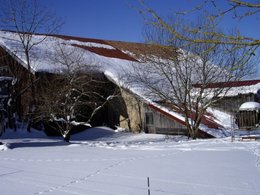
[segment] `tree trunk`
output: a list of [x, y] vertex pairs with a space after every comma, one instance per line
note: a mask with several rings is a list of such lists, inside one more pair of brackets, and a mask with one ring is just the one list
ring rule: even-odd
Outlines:
[[189, 139], [190, 137], [194, 140], [197, 139], [198, 135], [198, 128], [188, 125], [187, 127], [188, 131], [188, 135]]
[[62, 136], [63, 134], [63, 138], [65, 142], [69, 143], [70, 141], [71, 129], [72, 129], [70, 125], [68, 123], [70, 122], [67, 122], [65, 129], [67, 129], [63, 132]]
[[29, 110], [29, 117], [28, 121], [29, 121], [27, 128], [27, 131], [30, 132], [31, 132], [31, 130], [32, 116], [34, 111], [34, 107], [36, 104], [35, 88], [34, 85], [34, 78], [31, 72], [32, 68], [31, 67], [29, 54], [29, 50], [27, 49], [25, 49], [26, 59], [28, 67], [29, 75], [28, 74], [29, 78], [28, 77], [29, 81], [29, 85], [31, 90], [31, 100]]
[[64, 135], [63, 137], [65, 142], [69, 143], [70, 141], [70, 133], [69, 132], [65, 134]]

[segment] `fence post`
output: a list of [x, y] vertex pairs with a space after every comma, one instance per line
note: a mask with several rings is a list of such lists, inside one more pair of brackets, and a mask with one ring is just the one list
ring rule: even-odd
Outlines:
[[148, 189], [148, 195], [150, 195], [150, 181], [149, 177], [147, 177], [147, 181]]

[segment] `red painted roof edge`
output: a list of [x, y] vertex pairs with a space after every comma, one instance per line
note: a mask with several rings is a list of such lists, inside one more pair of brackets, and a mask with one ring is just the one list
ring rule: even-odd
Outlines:
[[[233, 81], [223, 82], [211, 83], [207, 84], [206, 88], [210, 88], [227, 87], [237, 87], [248, 86], [255, 85], [259, 83], [260, 83], [260, 80], [243, 80], [239, 81]], [[194, 84], [193, 86], [197, 88], [201, 87], [201, 84]]]

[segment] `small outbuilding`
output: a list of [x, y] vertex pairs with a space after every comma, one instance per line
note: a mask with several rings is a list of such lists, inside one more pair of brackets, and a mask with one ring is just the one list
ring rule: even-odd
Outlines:
[[237, 118], [238, 125], [239, 129], [244, 129], [249, 130], [257, 128], [259, 126], [260, 112], [260, 103], [256, 102], [245, 102], [240, 106]]

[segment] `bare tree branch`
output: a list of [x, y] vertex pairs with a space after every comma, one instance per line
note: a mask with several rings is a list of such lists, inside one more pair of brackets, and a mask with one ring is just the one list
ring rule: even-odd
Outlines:
[[[253, 64], [249, 63], [250, 55], [247, 48], [236, 48], [236, 45], [232, 45], [228, 43], [219, 44], [212, 42], [217, 35], [213, 33], [205, 33], [188, 35], [190, 40], [210, 40], [202, 42], [193, 42], [189, 45], [184, 37], [189, 33], [183, 28], [178, 29], [181, 37], [172, 35], [172, 31], [169, 31], [167, 27], [172, 28], [172, 26], [182, 26], [178, 20], [174, 20], [166, 26], [162, 24], [155, 26], [152, 24], [150, 29], [159, 28], [159, 30], [152, 30], [148, 38], [148, 43], [155, 43], [152, 47], [156, 47], [157, 54], [150, 55], [149, 53], [145, 54], [140, 60], [144, 63], [142, 65], [133, 63], [133, 71], [126, 76], [130, 87], [139, 87], [146, 97], [158, 103], [168, 107], [172, 107], [176, 111], [182, 114], [185, 118], [185, 122], [191, 136], [196, 139], [201, 120], [206, 112], [207, 108], [226, 95], [230, 88], [225, 87], [224, 83], [231, 81], [237, 81], [251, 74], [253, 69]], [[209, 26], [207, 22], [203, 22], [199, 24], [202, 31], [206, 31], [215, 30], [214, 26]], [[210, 87], [212, 83], [219, 83], [218, 87], [212, 88]], [[155, 44], [158, 40], [169, 45], [165, 45]], [[148, 45], [147, 51], [152, 46]], [[190, 25], [191, 29], [194, 26]]]
[[[161, 26], [169, 31], [173, 35], [179, 39], [183, 40], [192, 44], [193, 43], [224, 44], [237, 45], [237, 47], [253, 47], [254, 49], [259, 47], [260, 43], [260, 40], [252, 37], [248, 37], [237, 34], [233, 34], [229, 35], [229, 34], [217, 31], [209, 31], [204, 29], [204, 31], [198, 26], [194, 27], [186, 26], [186, 31], [189, 31], [191, 34], [212, 35], [215, 39], [207, 39], [197, 38], [193, 39], [192, 35], [191, 36], [182, 34], [181, 32], [176, 29], [176, 25], [168, 22], [164, 19], [163, 19], [151, 8], [142, 3], [143, 11], [140, 13], [147, 14], [153, 18], [152, 24], [155, 26]], [[217, 6], [218, 1], [212, 0], [207, 0], [196, 6], [191, 10], [182, 12], [181, 13], [186, 15], [190, 13], [195, 11], [200, 12], [204, 6], [208, 5], [210, 2], [218, 13], [216, 14], [214, 13], [206, 15], [202, 17], [208, 17], [208, 21], [210, 21], [214, 27], [222, 20], [224, 15], [231, 13], [240, 8], [248, 9], [238, 16], [235, 12], [235, 18], [243, 18], [252, 16], [260, 11], [259, 3], [247, 3], [246, 1], [232, 0], [228, 0], [230, 7], [226, 10], [222, 10]], [[181, 15], [178, 11], [176, 15]]]
[[42, 90], [40, 93], [40, 103], [38, 113], [45, 122], [52, 121], [59, 126], [58, 129], [66, 141], [69, 141], [69, 136], [73, 126], [73, 122], [78, 121], [87, 123], [91, 123], [93, 118], [109, 101], [117, 96], [118, 91], [106, 88], [107, 81], [100, 77], [101, 74], [98, 70], [99, 66], [96, 62], [90, 59], [85, 57], [85, 50], [60, 43], [55, 49], [55, 55], [51, 57], [51, 61], [60, 69], [55, 73], [46, 73], [45, 79], [42, 79]]

